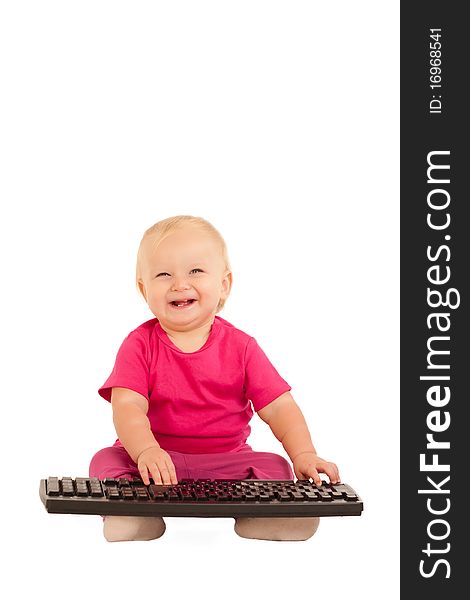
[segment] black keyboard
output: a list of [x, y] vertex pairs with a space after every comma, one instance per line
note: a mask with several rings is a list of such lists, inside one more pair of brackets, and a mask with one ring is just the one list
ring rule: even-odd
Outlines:
[[153, 483], [146, 485], [139, 479], [130, 479], [65, 478], [50, 477], [40, 481], [40, 497], [46, 509], [50, 513], [143, 516], [194, 517], [284, 517], [345, 516], [360, 515], [363, 509], [362, 501], [351, 487], [343, 483], [334, 485], [324, 481], [320, 487], [308, 480], [237, 480], [183, 479], [175, 485], [157, 485]]

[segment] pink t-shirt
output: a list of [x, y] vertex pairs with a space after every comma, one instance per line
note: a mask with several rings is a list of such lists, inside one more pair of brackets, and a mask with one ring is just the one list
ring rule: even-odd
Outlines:
[[142, 324], [128, 335], [119, 349], [113, 371], [99, 391], [103, 398], [110, 401], [112, 387], [122, 387], [131, 389], [146, 397], [149, 402], [148, 416], [154, 436], [163, 449], [192, 454], [226, 452], [235, 451], [244, 445], [251, 431], [249, 423], [253, 415], [253, 410], [258, 411], [291, 388], [279, 374], [254, 339], [225, 320], [216, 316], [209, 336], [204, 346], [195, 352], [186, 353], [179, 349], [169, 338], [157, 319], [152, 319]]

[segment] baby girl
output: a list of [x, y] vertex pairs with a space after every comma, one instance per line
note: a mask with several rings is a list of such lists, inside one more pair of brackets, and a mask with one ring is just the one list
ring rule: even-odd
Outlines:
[[[136, 275], [136, 283], [155, 318], [143, 323], [128, 335], [119, 349], [113, 370], [98, 393], [112, 404], [114, 424], [118, 438], [112, 447], [102, 449], [93, 456], [89, 470], [90, 476], [101, 478], [140, 477], [147, 486], [152, 478], [156, 484], [174, 484], [183, 478], [204, 479], [295, 479], [311, 479], [320, 484], [320, 473], [325, 473], [333, 484], [340, 481], [337, 466], [318, 457], [303, 415], [290, 393], [291, 387], [278, 373], [254, 338], [218, 316], [231, 290], [232, 276], [225, 242], [219, 232], [205, 219], [188, 216], [176, 216], [156, 223], [145, 232], [138, 251]], [[319, 518], [235, 518], [235, 533], [244, 538], [272, 540], [306, 540], [316, 532]], [[106, 516], [104, 520], [104, 536], [108, 541], [147, 540], [159, 538], [167, 528], [162, 517]], [[279, 455], [268, 452], [255, 452], [246, 442], [251, 430], [249, 424], [254, 410], [268, 425], [292, 461], [293, 471], [288, 461]]]

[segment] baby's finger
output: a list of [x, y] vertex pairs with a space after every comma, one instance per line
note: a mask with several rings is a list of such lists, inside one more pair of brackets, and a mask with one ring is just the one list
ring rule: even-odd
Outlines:
[[169, 468], [170, 479], [172, 484], [177, 484], [178, 482], [175, 467], [172, 461], [168, 462], [167, 461], [168, 470]]
[[321, 485], [322, 483], [319, 473], [313, 466], [310, 466], [308, 470], [308, 476], [311, 477], [316, 485]]
[[171, 482], [169, 470], [165, 462], [161, 465], [163, 466], [159, 466], [159, 469], [162, 477], [162, 481], [164, 485], [168, 485], [172, 483]]
[[322, 468], [323, 472], [327, 474], [329, 478], [331, 483], [336, 484], [339, 480], [339, 475], [337, 467], [334, 463], [325, 463], [324, 467]]
[[160, 485], [162, 484], [162, 480], [160, 472], [156, 463], [153, 463], [150, 468], [150, 471], [155, 484]]
[[138, 469], [142, 480], [145, 485], [149, 485], [149, 480], [147, 466], [144, 464], [142, 464], [138, 466]]
[[338, 467], [334, 464], [333, 463], [335, 478], [336, 479], [332, 482], [335, 483], [340, 483], [341, 480], [340, 479], [339, 471]]

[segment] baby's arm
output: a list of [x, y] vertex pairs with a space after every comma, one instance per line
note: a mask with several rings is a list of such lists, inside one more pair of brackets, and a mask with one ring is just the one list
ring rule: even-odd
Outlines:
[[170, 456], [160, 446], [153, 435], [147, 414], [148, 410], [148, 401], [144, 396], [127, 388], [114, 387], [112, 391], [111, 400], [113, 411], [113, 420], [118, 437], [131, 458], [136, 464], [145, 484], [149, 485], [149, 472], [156, 483], [177, 483], [175, 468]]
[[282, 444], [293, 464], [295, 475], [300, 479], [312, 478], [316, 483], [321, 484], [320, 472], [326, 473], [333, 484], [339, 482], [339, 474], [337, 466], [333, 463], [321, 459], [317, 454], [312, 442], [311, 437], [304, 416], [290, 393], [286, 392], [259, 411], [257, 415], [269, 425], [274, 435]]

